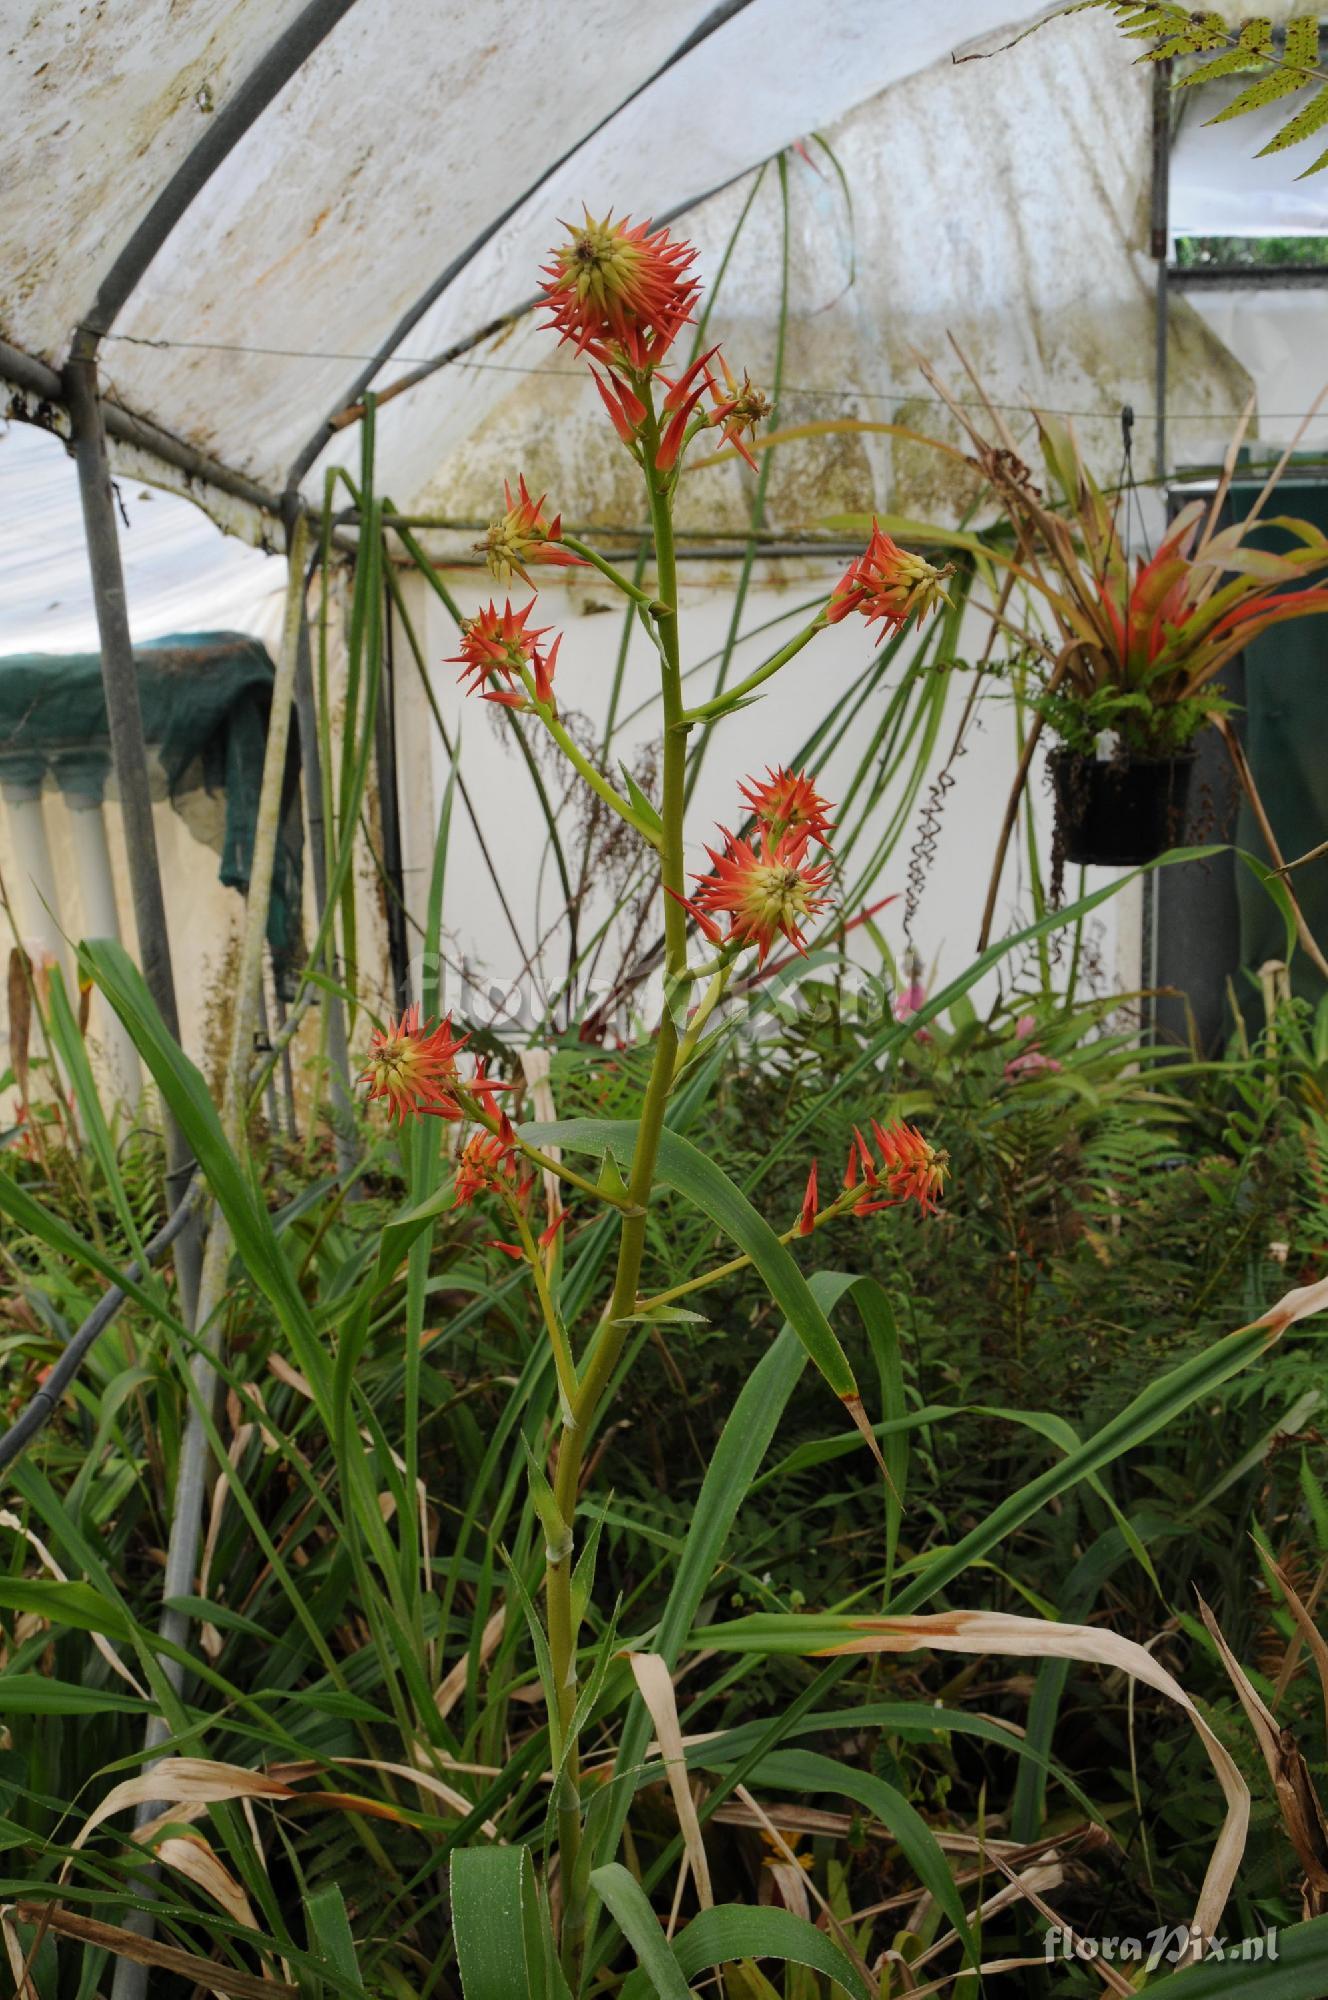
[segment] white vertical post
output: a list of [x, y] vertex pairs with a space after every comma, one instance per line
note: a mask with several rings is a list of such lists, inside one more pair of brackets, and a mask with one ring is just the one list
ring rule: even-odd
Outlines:
[[56, 882], [46, 831], [39, 780], [5, 776], [0, 785], [7, 809], [16, 869], [15, 902], [21, 942], [28, 951], [45, 950], [63, 967], [65, 955]]
[[[66, 793], [85, 937], [120, 940], [121, 932], [101, 797], [83, 791]], [[95, 1036], [104, 1047], [112, 1095], [134, 1109], [142, 1091], [142, 1072], [132, 1039], [114, 1011], [99, 997], [95, 1019]]]

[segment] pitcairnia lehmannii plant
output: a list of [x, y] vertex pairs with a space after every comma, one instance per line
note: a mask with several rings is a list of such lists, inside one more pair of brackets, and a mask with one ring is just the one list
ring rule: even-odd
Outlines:
[[[544, 267], [549, 328], [586, 360], [619, 441], [639, 466], [654, 540], [654, 595], [548, 519], [522, 477], [482, 545], [497, 577], [525, 581], [536, 564], [591, 564], [638, 607], [657, 653], [664, 731], [659, 809], [636, 788], [626, 796], [586, 757], [560, 721], [555, 683], [560, 640], [535, 622], [536, 594], [521, 608], [491, 602], [463, 624], [460, 678], [471, 692], [524, 713], [549, 733], [583, 780], [654, 851], [665, 933], [664, 998], [625, 1178], [609, 1152], [598, 1183], [576, 1172], [503, 1108], [506, 1086], [479, 1062], [464, 1076], [451, 1018], [429, 1025], [415, 1007], [373, 1039], [365, 1081], [391, 1117], [441, 1116], [471, 1128], [456, 1163], [455, 1202], [490, 1201], [503, 1218], [497, 1249], [527, 1264], [556, 1366], [561, 1420], [550, 1477], [533, 1465], [532, 1479], [547, 1546], [545, 1616], [557, 1711], [549, 1720], [563, 1775], [558, 1821], [564, 1960], [575, 1963], [585, 1914], [576, 1741], [578, 1614], [572, 1530], [588, 1445], [631, 1329], [754, 1259], [743, 1256], [683, 1285], [642, 1296], [642, 1269], [667, 1107], [735, 978], [746, 967], [762, 968], [780, 938], [796, 953], [831, 905], [831, 807], [808, 774], [780, 768], [740, 787], [742, 835], [722, 830], [689, 894], [683, 845], [689, 732], [735, 711], [828, 625], [856, 614], [888, 631], [925, 616], [944, 596], [943, 573], [878, 530], [820, 610], [793, 639], [732, 689], [697, 709], [684, 705], [673, 508], [690, 446], [712, 430], [754, 464], [746, 439], [769, 408], [745, 376], [740, 386], [714, 347], [679, 366], [670, 357], [699, 297], [692, 249], [666, 231], [587, 215]], [[822, 1207], [813, 1162], [802, 1209], [778, 1245], [842, 1218], [909, 1201], [934, 1210], [946, 1171], [944, 1159], [914, 1127], [871, 1120], [871, 1138], [857, 1136], [836, 1196]], [[598, 1320], [579, 1338], [560, 1312], [555, 1239], [568, 1214], [559, 1202], [547, 1229], [531, 1220], [532, 1193], [541, 1172], [557, 1177], [567, 1198], [617, 1210], [620, 1230], [611, 1294]], [[876, 1450], [848, 1360], [825, 1322], [811, 1355]]]

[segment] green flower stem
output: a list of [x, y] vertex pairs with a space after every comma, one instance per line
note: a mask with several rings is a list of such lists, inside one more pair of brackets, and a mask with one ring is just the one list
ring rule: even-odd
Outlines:
[[557, 717], [552, 707], [538, 699], [532, 674], [523, 666], [521, 677], [532, 709], [578, 773], [604, 803], [652, 845], [657, 845], [657, 838], [652, 830], [583, 754]]
[[[683, 832], [687, 734], [677, 727], [682, 715], [676, 557], [670, 503], [672, 482], [654, 469], [660, 439], [649, 382], [641, 383], [648, 414], [642, 433], [661, 608], [655, 615], [659, 638], [664, 734], [659, 880], [664, 893], [665, 1001], [627, 1186], [633, 1210], [624, 1217], [611, 1300], [591, 1340], [570, 1416], [560, 1439], [554, 1491], [558, 1510], [569, 1526], [574, 1520], [585, 1452], [598, 1408], [621, 1355], [635, 1303], [646, 1238], [647, 1211], [679, 1043], [676, 1012], [686, 988], [687, 950]], [[575, 1706], [576, 1629], [571, 1604], [571, 1552], [546, 1566], [546, 1590], [550, 1648], [565, 1739], [569, 1734]], [[560, 1813], [560, 1870], [566, 1898], [561, 1943], [563, 1964], [576, 1991], [586, 1923], [585, 1899], [579, 1885], [580, 1815]], [[575, 1743], [568, 1742], [566, 1768], [568, 1786], [579, 1792], [579, 1758]]]
[[726, 992], [733, 968], [732, 961], [722, 964], [716, 969], [708, 987], [680, 1043], [674, 1067], [674, 1082], [676, 1083], [686, 1065], [695, 1052], [708, 1020]]
[[659, 612], [665, 608], [654, 595], [626, 576], [591, 546], [564, 532], [558, 539], [561, 545], [593, 566], [624, 595], [649, 611]]
[[[744, 1254], [678, 1285], [636, 1303], [637, 1318], [740, 1272], [753, 1264], [751, 1257]], [[851, 1198], [842, 1194], [835, 1203], [816, 1214], [809, 1233], [813, 1233], [852, 1209], [860, 1193], [859, 1189], [851, 1191]], [[777, 1238], [781, 1244], [788, 1245], [803, 1233], [800, 1219]]]
[[770, 678], [799, 653], [828, 623], [823, 610], [812, 622], [760, 667], [742, 681], [706, 703], [688, 711], [678, 719], [682, 728], [689, 728], [698, 723], [710, 721], [724, 713]]

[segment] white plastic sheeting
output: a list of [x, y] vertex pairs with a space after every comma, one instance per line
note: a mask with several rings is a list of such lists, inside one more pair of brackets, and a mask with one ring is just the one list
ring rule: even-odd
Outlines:
[[[474, 0], [462, 9], [427, 0], [358, 0], [194, 200], [136, 291], [104, 353], [116, 397], [228, 464], [279, 488], [292, 460], [411, 302], [507, 207], [650, 77], [707, 16], [707, 1], [563, 0]], [[0, 175], [6, 190], [0, 330], [16, 346], [58, 366], [110, 260], [215, 110], [296, 10], [291, 5], [175, 0], [92, 12], [78, 0], [41, 0], [17, 33], [0, 82]], [[502, 228], [404, 343], [409, 354], [429, 354], [527, 297], [554, 217], [590, 204], [658, 214], [696, 198], [881, 89], [1020, 14], [1010, 0], [973, 0], [921, 10], [910, 0], [754, 0], [624, 108]], [[398, 502], [411, 496], [385, 465]], [[471, 385], [452, 385], [463, 407]]]
[[[454, 278], [377, 376], [378, 387], [529, 297], [557, 218], [590, 207], [657, 215], [700, 198], [814, 129], [844, 142], [855, 199], [859, 279], [841, 307], [823, 314], [817, 390], [847, 384], [879, 398], [882, 357], [905, 394], [909, 344], [935, 352], [962, 326], [1003, 395], [1057, 396], [1098, 416], [1123, 399], [1145, 406], [1150, 268], [1145, 253], [1151, 79], [1106, 17], [1055, 22], [1009, 46], [1040, 12], [1016, 1], [751, 0], [667, 68], [670, 56], [706, 26], [710, 0], [470, 1], [356, 0], [186, 209], [121, 315], [101, 356], [112, 394], [196, 446], [275, 489], [401, 316], [514, 203], [521, 204]], [[0, 83], [0, 336], [56, 367], [111, 261], [241, 81], [301, 10], [296, 0], [155, 0], [93, 8], [84, 0], [23, 0], [11, 12]], [[1173, 204], [1177, 228], [1322, 228], [1327, 177], [1297, 184], [1297, 152], [1253, 164], [1254, 123], [1205, 129], [1198, 98], [1180, 135]], [[551, 363], [526, 326], [478, 357], [490, 370], [450, 368], [383, 412], [382, 483], [401, 506], [440, 489], [439, 469], [505, 399], [515, 370]], [[1239, 384], [1198, 321], [1179, 310], [1172, 377], [1181, 403], [1226, 410]], [[842, 244], [805, 214], [795, 217], [794, 315], [843, 291]], [[762, 266], [733, 272], [746, 319], [769, 330], [779, 287], [772, 226], [765, 223]], [[712, 275], [742, 189], [688, 214]], [[354, 429], [342, 433], [304, 482], [316, 494], [326, 460], [354, 453]], [[846, 325], [867, 356], [866, 380], [843, 351]], [[991, 57], [952, 68], [951, 53], [978, 41]]]
[[[82, 515], [74, 464], [59, 439], [17, 422], [0, 433], [0, 654], [92, 652], [99, 644], [83, 535]], [[121, 478], [117, 482], [123, 513], [120, 538], [132, 635], [139, 642], [177, 631], [240, 629], [275, 647], [280, 631], [284, 598], [284, 565], [219, 532], [201, 511], [185, 499]]]

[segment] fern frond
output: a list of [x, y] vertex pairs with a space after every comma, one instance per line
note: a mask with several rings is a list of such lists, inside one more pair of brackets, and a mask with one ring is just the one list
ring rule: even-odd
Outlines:
[[1271, 20], [1267, 17], [1257, 17], [1243, 24], [1235, 44], [1213, 60], [1177, 79], [1176, 88], [1189, 88], [1240, 73], [1257, 63], [1274, 58]]
[[[1271, 69], [1205, 123], [1212, 124], [1228, 121], [1302, 90], [1316, 80], [1319, 31], [1318, 21], [1313, 17], [1299, 17], [1289, 25], [1285, 61]], [[1281, 135], [1262, 151], [1281, 149]], [[1309, 31], [1292, 42], [1293, 30]]]
[[1328, 123], [1328, 87], [1327, 85], [1261, 149], [1260, 156], [1283, 150], [1315, 134]]

